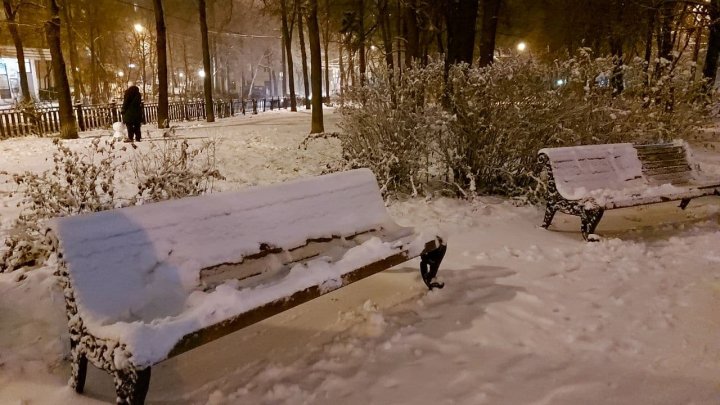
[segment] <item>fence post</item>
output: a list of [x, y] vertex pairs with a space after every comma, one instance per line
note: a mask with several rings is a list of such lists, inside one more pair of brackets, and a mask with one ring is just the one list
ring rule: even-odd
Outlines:
[[229, 102], [230, 106], [230, 115], [231, 117], [234, 116], [234, 103], [232, 97]]
[[253, 114], [258, 114], [258, 109], [257, 100], [253, 98], [252, 101], [253, 110]]
[[116, 102], [114, 101], [113, 100], [110, 104], [111, 112], [111, 116], [113, 123], [120, 121], [118, 118], [118, 114]]
[[82, 109], [82, 104], [80, 103], [76, 103], [78, 104], [75, 104], [77, 118], [78, 124], [79, 129], [81, 132], [86, 130], [85, 122], [84, 121], [84, 117]]
[[245, 115], [246, 115], [245, 102], [247, 101], [243, 99], [241, 99], [241, 104], [242, 114]]

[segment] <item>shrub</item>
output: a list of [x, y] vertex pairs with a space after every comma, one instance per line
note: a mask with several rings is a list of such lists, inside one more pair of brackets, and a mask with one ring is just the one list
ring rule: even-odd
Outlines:
[[453, 66], [448, 73], [447, 87], [443, 79], [445, 69], [440, 61], [405, 71], [400, 81], [392, 81], [388, 75], [379, 75], [364, 88], [348, 94], [348, 102], [342, 107], [341, 138], [346, 164], [351, 167], [366, 166], [372, 168], [389, 193], [405, 193], [420, 190], [470, 196], [479, 192], [523, 197], [534, 200], [543, 185], [538, 183], [536, 153], [540, 148], [582, 144], [624, 142], [644, 143], [684, 138], [708, 120], [708, 103], [701, 82], [692, 80], [693, 71], [689, 65], [664, 66], [658, 73], [645, 74], [641, 60], [633, 60], [621, 69], [626, 91], [617, 96], [600, 78], [612, 76], [615, 67], [611, 58], [594, 58], [588, 49], [581, 49], [577, 57], [543, 62], [535, 58], [503, 58], [487, 68], [473, 68], [466, 65]]
[[80, 152], [71, 150], [67, 145], [56, 139], [54, 143], [58, 149], [53, 155], [53, 168], [40, 174], [29, 172], [11, 175], [24, 197], [20, 204], [23, 208], [12, 232], [5, 242], [7, 249], [0, 258], [0, 272], [12, 271], [27, 266], [32, 266], [46, 260], [51, 248], [44, 236], [44, 222], [51, 218], [105, 210], [148, 202], [201, 194], [212, 190], [213, 180], [223, 178], [215, 167], [215, 141], [206, 142], [197, 148], [190, 147], [186, 140], [162, 140], [159, 147], [152, 143], [149, 152], [137, 154], [130, 162], [138, 188], [136, 194], [130, 198], [121, 198], [118, 194], [115, 179], [119, 172], [127, 169], [127, 163], [121, 163], [119, 152], [127, 149], [124, 145], [118, 149], [115, 141], [94, 139], [87, 150]]

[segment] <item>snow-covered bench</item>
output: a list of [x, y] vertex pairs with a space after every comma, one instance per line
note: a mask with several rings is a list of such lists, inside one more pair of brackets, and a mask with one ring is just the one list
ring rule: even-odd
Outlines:
[[374, 175], [367, 168], [234, 192], [193, 197], [84, 215], [53, 219], [48, 234], [58, 256], [58, 275], [63, 285], [71, 340], [72, 374], [70, 383], [78, 393], [83, 391], [88, 361], [114, 376], [118, 403], [142, 403], [149, 387], [151, 366], [336, 289], [419, 256], [422, 279], [430, 289], [443, 286], [434, 279], [447, 246], [439, 236], [416, 234], [413, 229], [397, 225], [388, 215]]
[[680, 208], [685, 209], [691, 199], [709, 195], [720, 195], [720, 179], [706, 177], [690, 159], [691, 151], [684, 141], [676, 141], [671, 143], [644, 145], [635, 145], [628, 143], [578, 146], [540, 149], [539, 160], [548, 173], [548, 194], [543, 227], [548, 228], [557, 210], [572, 215], [580, 216], [582, 236], [587, 240], [589, 235], [593, 233], [605, 210], [671, 201], [680, 200]]

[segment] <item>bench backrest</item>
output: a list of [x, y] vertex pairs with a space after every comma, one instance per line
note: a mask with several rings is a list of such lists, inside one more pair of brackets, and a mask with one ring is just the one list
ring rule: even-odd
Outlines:
[[635, 147], [643, 167], [643, 173], [647, 181], [651, 184], [664, 184], [669, 183], [675, 185], [682, 185], [690, 182], [695, 179], [695, 172], [689, 161], [689, 151], [686, 145], [680, 141], [672, 143], [645, 145], [636, 145]]
[[310, 241], [330, 236], [347, 237], [394, 224], [387, 213], [374, 175], [368, 169], [361, 169], [240, 191], [187, 198], [52, 220], [51, 229], [55, 234], [72, 284], [79, 313], [86, 324], [106, 325], [118, 322], [149, 321], [178, 314], [201, 292], [200, 273], [203, 269], [242, 262], [246, 258], [268, 251], [289, 250], [305, 245]]
[[686, 146], [681, 142], [646, 145], [633, 145], [629, 143], [575, 146], [571, 147], [547, 148], [540, 150], [539, 154], [546, 156], [551, 166], [557, 190], [565, 199], [581, 199], [593, 190], [615, 190], [632, 189], [649, 185], [671, 184], [676, 185], [686, 184], [694, 179], [694, 172], [688, 161]]
[[643, 182], [642, 165], [638, 158], [637, 151], [630, 142], [620, 144], [588, 145], [571, 147], [547, 148], [540, 150], [539, 154], [546, 155], [550, 163], [557, 190], [564, 197], [568, 199], [576, 199], [584, 197], [587, 192], [599, 189], [612, 189], [619, 190]]

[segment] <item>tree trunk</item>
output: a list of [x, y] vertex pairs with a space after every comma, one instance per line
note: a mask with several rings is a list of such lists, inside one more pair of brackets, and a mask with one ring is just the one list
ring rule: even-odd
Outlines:
[[616, 10], [616, 22], [611, 29], [610, 42], [610, 48], [613, 59], [614, 66], [610, 80], [613, 90], [612, 95], [616, 96], [620, 94], [624, 91], [624, 77], [623, 54], [623, 43], [624, 33], [617, 27], [624, 27], [623, 21], [625, 4], [624, 0], [617, 0], [612, 3]]
[[211, 69], [210, 56], [209, 52], [208, 31], [206, 13], [206, 7], [205, 0], [199, 0], [199, 16], [202, 44], [203, 66], [205, 76], [203, 81], [204, 83], [204, 94], [206, 117], [206, 122], [215, 122], [212, 90], [212, 77], [213, 73]]
[[339, 63], [339, 67], [340, 81], [339, 85], [340, 87], [339, 91], [340, 91], [341, 102], [342, 102], [342, 98], [344, 94], [345, 80], [345, 72], [343, 60], [343, 42], [341, 37], [338, 45]]
[[359, 61], [359, 65], [360, 87], [364, 86], [365, 82], [366, 67], [365, 42], [365, 32], [364, 13], [365, 11], [364, 0], [357, 0], [358, 14], [358, 43]]
[[327, 102], [330, 102], [330, 89], [329, 66], [329, 53], [330, 31], [330, 20], [329, 16], [330, 12], [329, 0], [325, 0], [325, 14], [323, 42], [324, 57], [325, 61], [324, 67], [325, 87], [325, 91]]
[[287, 75], [286, 70], [287, 72], [286, 56], [285, 43], [283, 37], [281, 39], [281, 56], [282, 78], [282, 89], [281, 94], [284, 98], [287, 93]]
[[60, 36], [61, 29], [60, 24], [59, 7], [56, 0], [47, 0], [50, 12], [50, 19], [44, 23], [45, 32], [52, 60], [52, 67], [54, 80], [58, 95], [60, 127], [60, 136], [65, 139], [74, 139], [78, 138], [77, 124], [73, 113], [73, 109], [65, 63], [62, 52]]
[[713, 0], [708, 6], [710, 19], [712, 23], [710, 26], [707, 52], [703, 72], [703, 76], [707, 82], [706, 87], [709, 91], [713, 89], [717, 73], [718, 63], [718, 58], [720, 54], [720, 0]]
[[158, 65], [158, 79], [159, 81], [157, 122], [158, 128], [169, 128], [168, 105], [167, 51], [166, 40], [166, 30], [164, 18], [164, 14], [162, 0], [153, 0], [154, 10], [156, 25], [156, 42]]
[[[482, 67], [492, 64], [494, 60], [495, 43], [498, 20], [498, 15], [500, 10], [501, 0], [482, 0], [482, 8], [483, 14], [480, 41], [480, 56], [479, 65]], [[474, 22], [470, 21], [469, 15], [465, 24], [469, 24], [468, 31], [465, 35], [474, 37], [474, 29], [470, 33], [470, 27], [474, 27]], [[469, 60], [462, 60], [472, 64], [472, 51], [465, 50], [461, 51], [465, 57], [470, 56]], [[466, 3], [475, 3], [475, 11], [477, 14], [477, 6], [476, 1]], [[448, 21], [448, 30], [450, 30], [450, 21]], [[465, 12], [472, 13], [471, 8]], [[450, 52], [449, 48], [450, 44], [448, 42], [448, 53]]]
[[[445, 69], [448, 70], [450, 65], [463, 62], [471, 64], [473, 59], [473, 54], [475, 42], [476, 23], [478, 8], [478, 0], [450, 0], [446, 10], [447, 42], [447, 47]], [[497, 21], [494, 17], [498, 14], [495, 10], [499, 7], [500, 0], [483, 0], [483, 20], [494, 21], [494, 24], [488, 24], [493, 27], [483, 27], [483, 43], [492, 37], [492, 47], [494, 50], [494, 37]], [[483, 56], [487, 58], [486, 49]]]
[[65, 0], [62, 10], [67, 35], [68, 46], [70, 62], [70, 69], [73, 82], [73, 93], [75, 102], [80, 102], [85, 92], [80, 72], [76, 45], [75, 42], [75, 35], [72, 26], [72, 14], [70, 8], [71, 0]]
[[296, 4], [296, 12], [298, 25], [297, 25], [299, 37], [298, 38], [300, 44], [302, 69], [305, 99], [305, 109], [311, 109], [310, 100], [310, 85], [308, 75], [307, 54], [305, 40], [303, 18], [303, 13], [300, 0], [295, 0]]
[[406, 69], [411, 67], [413, 61], [420, 58], [419, 39], [419, 30], [417, 18], [417, 0], [408, 0], [403, 4], [406, 43], [405, 48], [405, 67]]
[[16, 55], [18, 63], [20, 80], [21, 94], [20, 100], [32, 100], [31, 93], [30, 95], [24, 52], [21, 35], [20, 35], [16, 21], [17, 9], [13, 9], [10, 0], [3, 0], [3, 4], [7, 22], [7, 26], [12, 38], [16, 51]]
[[289, 87], [291, 111], [296, 113], [297, 109], [294, 81], [294, 73], [291, 38], [290, 31], [288, 25], [287, 0], [280, 0], [281, 8], [282, 35], [285, 47], [285, 52], [287, 60], [287, 70], [288, 78], [287, 78]]
[[391, 23], [390, 25], [388, 0], [378, 0], [378, 6], [379, 10], [378, 15], [378, 24], [380, 28], [384, 49], [385, 56], [387, 67], [391, 77], [392, 77], [394, 69], [393, 49], [392, 40]]
[[311, 129], [310, 133], [320, 133], [324, 132], [322, 97], [322, 69], [321, 54], [320, 39], [317, 15], [318, 6], [317, 5], [317, 0], [308, 0], [308, 31], [310, 47], [311, 59], [312, 104], [312, 114]]

